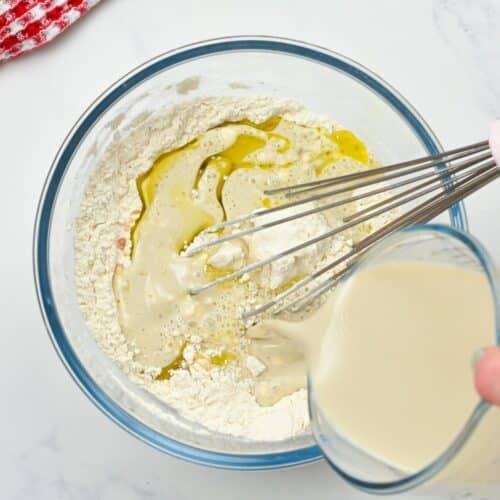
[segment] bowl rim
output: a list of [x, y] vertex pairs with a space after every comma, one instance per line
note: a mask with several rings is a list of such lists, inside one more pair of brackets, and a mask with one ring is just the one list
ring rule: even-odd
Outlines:
[[[316, 444], [288, 451], [257, 454], [226, 453], [211, 451], [185, 444], [151, 429], [117, 405], [94, 381], [76, 355], [67, 339], [59, 319], [52, 294], [48, 260], [49, 256], [48, 239], [51, 223], [53, 207], [56, 201], [59, 187], [71, 158], [89, 129], [101, 115], [123, 95], [157, 73], [175, 65], [200, 57], [239, 51], [263, 51], [301, 57], [310, 61], [323, 64], [350, 77], [367, 87], [385, 101], [404, 118], [430, 155], [442, 152], [441, 144], [426, 122], [411, 104], [397, 91], [377, 75], [358, 63], [340, 54], [323, 47], [288, 38], [261, 36], [233, 36], [203, 40], [167, 51], [137, 66], [105, 89], [83, 112], [68, 133], [56, 154], [48, 173], [41, 193], [36, 215], [33, 240], [33, 271], [38, 302], [44, 323], [54, 348], [70, 375], [87, 397], [108, 417], [129, 433], [157, 449], [190, 462], [220, 468], [246, 470], [285, 468], [313, 462], [322, 459], [322, 453]], [[468, 224], [463, 202], [452, 206], [449, 213], [452, 225], [462, 230], [467, 230]]]

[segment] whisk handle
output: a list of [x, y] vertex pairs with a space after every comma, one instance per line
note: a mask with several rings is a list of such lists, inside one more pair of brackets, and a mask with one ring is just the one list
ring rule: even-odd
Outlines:
[[495, 161], [498, 167], [500, 168], [500, 120], [496, 120], [491, 127], [489, 139], [489, 145]]

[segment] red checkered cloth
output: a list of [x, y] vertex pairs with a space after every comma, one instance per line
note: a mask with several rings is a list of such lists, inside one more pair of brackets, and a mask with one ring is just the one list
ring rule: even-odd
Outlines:
[[2, 62], [45, 44], [54, 38], [94, 6], [100, 0], [0, 0], [0, 62]]

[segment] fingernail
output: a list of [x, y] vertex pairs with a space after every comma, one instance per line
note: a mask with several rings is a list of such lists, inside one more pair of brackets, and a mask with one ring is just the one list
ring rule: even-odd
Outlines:
[[474, 369], [476, 365], [480, 359], [484, 354], [486, 350], [486, 348], [482, 347], [478, 349], [472, 354], [470, 362], [471, 363], [471, 367]]

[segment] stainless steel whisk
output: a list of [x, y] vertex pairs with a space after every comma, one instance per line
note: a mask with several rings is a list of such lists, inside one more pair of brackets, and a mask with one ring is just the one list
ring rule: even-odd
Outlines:
[[[299, 198], [272, 208], [259, 210], [209, 227], [203, 232], [212, 233], [234, 226], [236, 231], [202, 244], [192, 244], [183, 255], [190, 256], [211, 247], [306, 216], [389, 191], [389, 196], [343, 219], [341, 226], [270, 257], [247, 265], [225, 276], [190, 290], [193, 295], [253, 271], [284, 257], [394, 209], [398, 209], [417, 200], [422, 202], [401, 213], [393, 220], [354, 244], [351, 250], [298, 282], [266, 303], [243, 313], [245, 319], [272, 309], [275, 315], [285, 310], [298, 311], [333, 287], [358, 259], [365, 252], [381, 239], [398, 230], [417, 223], [426, 223], [458, 202], [500, 176], [500, 122], [495, 122], [490, 141], [484, 141], [430, 156], [346, 175], [268, 190], [264, 194], [270, 196], [281, 194], [290, 199]], [[258, 224], [258, 219], [265, 215], [308, 204], [326, 199], [327, 203], [270, 221]], [[359, 188], [370, 188], [359, 194], [338, 199], [338, 195], [350, 192]], [[255, 222], [253, 226], [240, 229], [240, 224], [251, 221]], [[343, 268], [330, 276], [327, 274], [339, 266]], [[325, 275], [329, 277], [315, 284], [319, 278]], [[337, 197], [334, 201], [328, 202], [331, 197]]]

